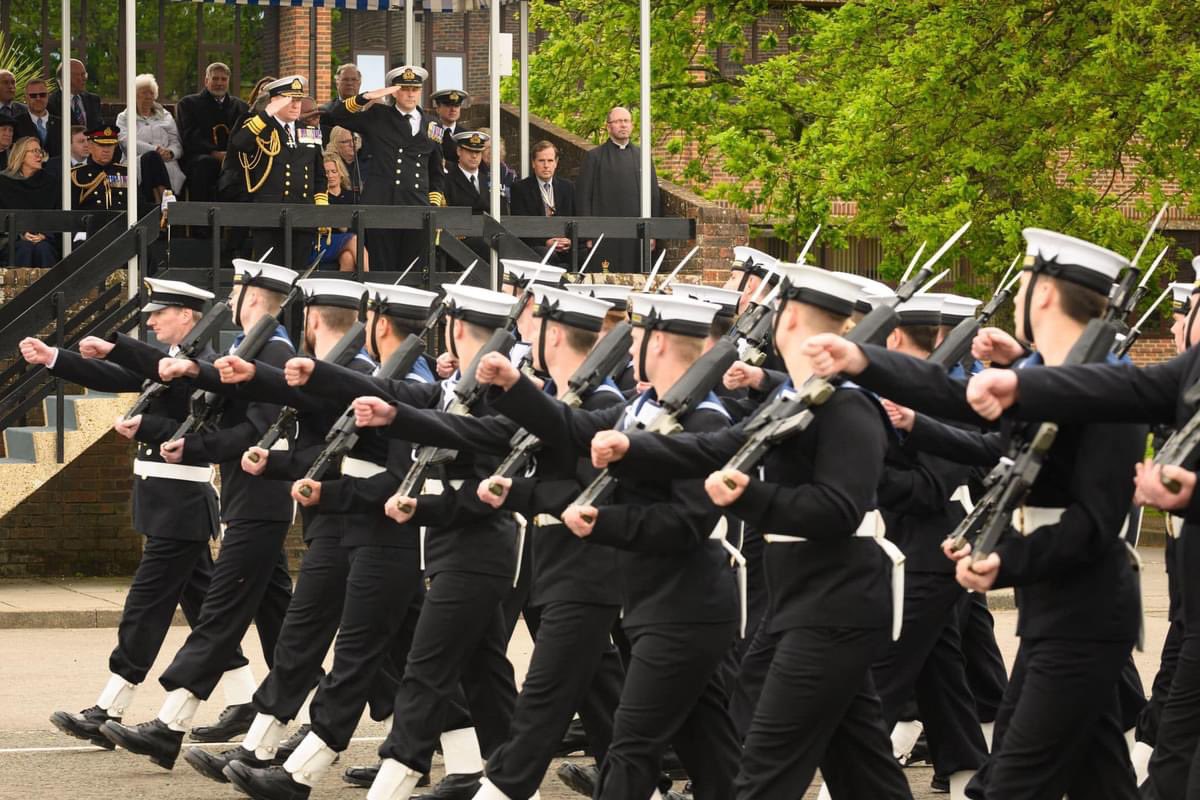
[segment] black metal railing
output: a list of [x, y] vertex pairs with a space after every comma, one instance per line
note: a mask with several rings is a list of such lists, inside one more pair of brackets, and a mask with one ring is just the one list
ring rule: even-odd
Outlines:
[[5, 266], [17, 266], [15, 251], [21, 232], [34, 231], [45, 234], [54, 233], [84, 233], [91, 237], [115, 219], [124, 217], [122, 213], [102, 211], [22, 210], [7, 210], [0, 213], [0, 230], [4, 237]]

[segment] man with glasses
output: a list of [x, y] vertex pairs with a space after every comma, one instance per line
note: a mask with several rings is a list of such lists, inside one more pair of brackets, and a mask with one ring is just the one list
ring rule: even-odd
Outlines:
[[[71, 112], [71, 125], [84, 125], [87, 130], [96, 130], [104, 125], [101, 109], [101, 102], [99, 96], [86, 90], [88, 74], [85, 65], [79, 59], [71, 59], [69, 75], [71, 98], [70, 102]], [[61, 84], [49, 98], [49, 108], [51, 115], [61, 116]]]
[[36, 137], [50, 158], [61, 154], [61, 135], [60, 120], [50, 114], [48, 109], [49, 93], [47, 82], [39, 77], [26, 82], [25, 93], [28, 103], [26, 111], [14, 116], [15, 125], [14, 138], [18, 139], [28, 136]]

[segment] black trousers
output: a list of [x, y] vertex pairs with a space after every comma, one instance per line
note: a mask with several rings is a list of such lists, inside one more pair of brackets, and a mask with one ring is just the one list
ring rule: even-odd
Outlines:
[[869, 668], [888, 644], [887, 629], [798, 628], [781, 632], [746, 740], [736, 784], [736, 797], [742, 800], [793, 800], [804, 794], [819, 766], [833, 798], [912, 798], [908, 784], [893, 756]]
[[967, 679], [976, 703], [977, 712], [981, 723], [994, 722], [1008, 683], [1008, 674], [1006, 666], [995, 639], [993, 618], [987, 604], [986, 595], [982, 593], [970, 593], [966, 604], [960, 607], [960, 637]]
[[631, 656], [615, 717], [612, 742], [601, 769], [595, 796], [598, 800], [626, 800], [649, 797], [657, 787], [661, 758], [668, 745], [672, 745], [692, 780], [696, 800], [729, 800], [738, 757], [737, 741], [727, 710], [727, 702], [717, 672], [736, 631], [735, 622], [698, 624], [668, 623], [626, 629], [631, 645]]
[[764, 614], [746, 648], [741, 660], [736, 678], [730, 687], [729, 711], [738, 741], [743, 742], [748, 731], [774, 655], [779, 636], [769, 632], [769, 617]]
[[1141, 677], [1131, 652], [1123, 666], [1118, 684], [1119, 719], [1123, 732], [1136, 728], [1142, 712], [1147, 707], [1147, 699]]
[[434, 576], [429, 584], [396, 700], [392, 728], [379, 750], [380, 757], [393, 759], [423, 773], [429, 772], [431, 758], [447, 717], [447, 712], [461, 680], [483, 754], [486, 759], [506, 738], [515, 702], [516, 692], [511, 663], [507, 659], [501, 602], [511, 587], [510, 577], [443, 571]]
[[[189, 541], [146, 536], [143, 553], [127, 594], [117, 633], [117, 644], [109, 657], [109, 671], [136, 685], [143, 682], [159, 651], [171, 624], [176, 606], [180, 606], [190, 626], [195, 627], [199, 620], [201, 607], [212, 577], [213, 563], [208, 541]], [[248, 664], [239, 646], [231, 655], [224, 669], [231, 670]]]
[[[419, 269], [428, 259], [427, 244], [423, 230], [394, 230], [372, 229], [366, 231], [365, 249], [369, 250], [371, 262], [378, 265], [376, 270], [392, 270], [401, 272], [408, 267], [414, 258], [418, 259], [417, 265]], [[487, 267], [482, 263], [475, 271], [487, 274]], [[450, 235], [444, 231], [441, 235]]]
[[198, 202], [215, 200], [217, 196], [217, 187], [221, 164], [215, 157], [207, 154], [188, 156], [182, 164], [187, 179], [186, 184], [189, 200]]
[[535, 794], [575, 711], [579, 710], [589, 737], [589, 744], [600, 752], [596, 759], [602, 763], [612, 732], [613, 717], [619, 698], [620, 684], [607, 686], [612, 692], [606, 697], [593, 697], [593, 704], [584, 701], [596, 693], [590, 690], [604, 653], [612, 649], [609, 632], [619, 613], [619, 607], [562, 602], [548, 604], [542, 608], [533, 653], [521, 692], [517, 699], [508, 739], [489, 756], [486, 772], [489, 778], [503, 793], [513, 798], [525, 798]]
[[291, 596], [291, 582], [282, 548], [288, 529], [287, 522], [234, 520], [227, 525], [208, 591], [201, 609], [199, 621], [159, 681], [166, 690], [185, 688], [203, 700], [209, 697], [252, 621], [256, 622], [268, 664], [272, 666], [276, 640]]
[[253, 700], [256, 710], [286, 722], [294, 718], [302, 706], [309, 692], [323, 678], [322, 664], [337, 631], [343, 607], [349, 563], [346, 549], [337, 537], [319, 537], [311, 541], [304, 555], [295, 587], [276, 646], [274, 663], [270, 671], [255, 693]]
[[1179, 547], [1175, 538], [1168, 536], [1166, 540], [1165, 557], [1169, 596], [1168, 618], [1170, 623], [1160, 656], [1160, 664], [1152, 683], [1150, 698], [1139, 716], [1136, 731], [1136, 740], [1152, 745], [1156, 745], [1162, 707], [1169, 693], [1183, 640], [1185, 629], [1182, 612], [1182, 590], [1178, 577], [1182, 568], [1178, 563]]
[[1142, 797], [1152, 800], [1172, 800], [1179, 797], [1194, 800], [1200, 797], [1200, 633], [1194, 631], [1192, 626], [1184, 631], [1168, 696], [1162, 704], [1157, 739], [1149, 765], [1149, 777], [1142, 787]]
[[[389, 691], [394, 696], [401, 676], [394, 669], [397, 655], [402, 666], [409, 650], [411, 635], [420, 606], [421, 575], [418, 552], [414, 549], [374, 546], [361, 546], [348, 550], [349, 572], [345, 582], [345, 596], [331, 671], [321, 680], [310, 709], [313, 730], [332, 749], [340, 751], [347, 747], [369, 699]], [[372, 708], [372, 718], [384, 719], [391, 711], [392, 699], [388, 698], [383, 709]], [[402, 654], [395, 651], [397, 640], [402, 644]]]
[[969, 783], [967, 796], [989, 800], [1058, 800], [1063, 797], [1126, 800], [1137, 797], [1134, 774], [1120, 722], [1117, 683], [1133, 643], [1026, 638], [1021, 641], [1008, 688], [997, 718], [991, 758]]
[[960, 605], [970, 602], [952, 574], [912, 573], [906, 576], [902, 632], [899, 640], [889, 643], [883, 656], [872, 666], [872, 676], [878, 691], [885, 729], [889, 731], [902, 716], [902, 709], [909, 698], [915, 696], [935, 769], [939, 774], [948, 775], [964, 770], [978, 770], [989, 752], [978, 721], [976, 706], [967, 681], [958, 626]]

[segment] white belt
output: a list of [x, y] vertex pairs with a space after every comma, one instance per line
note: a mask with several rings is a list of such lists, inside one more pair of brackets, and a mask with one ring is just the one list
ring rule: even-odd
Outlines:
[[[1039, 528], [1059, 524], [1066, 510], [1065, 508], [1059, 508], [1028, 506], [1020, 506], [1012, 512], [1012, 524], [1016, 531], [1025, 536], [1029, 536]], [[1122, 527], [1118, 535], [1124, 540], [1127, 532], [1129, 520], [1126, 513]]]
[[192, 482], [209, 483], [213, 477], [213, 466], [199, 466], [140, 460], [134, 460], [133, 474], [142, 478], [153, 477]]
[[958, 502], [969, 516], [974, 510], [975, 506], [972, 500], [968, 486], [964, 484], [957, 487], [950, 497], [951, 502]]
[[[854, 536], [873, 539], [892, 563], [891, 583], [893, 608], [892, 621], [892, 641], [898, 640], [901, 632], [903, 616], [904, 582], [904, 554], [894, 543], [884, 537], [886, 527], [881, 515], [876, 509], [865, 514]], [[763, 534], [764, 541], [768, 543], [801, 543], [810, 541], [803, 537], [779, 534]]]
[[1166, 533], [1172, 538], [1179, 539], [1184, 523], [1184, 517], [1167, 514], [1165, 525]]
[[527, 522], [525, 517], [518, 513], [513, 512], [513, 518], [517, 525], [517, 534], [516, 563], [513, 582], [514, 589], [518, 585], [523, 559], [523, 551], [526, 535]]
[[561, 519], [552, 515], [544, 513], [539, 513], [533, 517], [532, 522], [536, 527], [546, 527], [564, 524]]
[[[464, 484], [464, 479], [453, 479], [444, 483], [438, 479], [426, 479], [423, 485], [422, 494], [439, 496], [444, 493], [446, 483], [455, 490], [460, 489]], [[421, 571], [425, 571], [426, 567], [425, 553], [426, 527], [420, 527], [419, 532], [419, 564]]]
[[721, 517], [710, 535], [709, 540], [718, 540], [723, 548], [728, 552], [732, 563], [736, 568], [736, 574], [739, 598], [740, 618], [740, 637], [745, 638], [748, 616], [748, 600], [747, 596], [748, 588], [747, 562], [740, 550], [727, 540], [728, 524], [726, 517]]
[[341, 467], [341, 474], [346, 477], [365, 479], [371, 478], [387, 471], [385, 467], [363, 459], [347, 456], [342, 458]]
[[285, 438], [280, 437], [269, 449], [271, 450], [282, 451], [289, 450], [289, 441]]

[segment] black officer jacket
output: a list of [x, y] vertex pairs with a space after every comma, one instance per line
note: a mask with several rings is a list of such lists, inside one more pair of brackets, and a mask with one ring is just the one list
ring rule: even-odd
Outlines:
[[490, 203], [488, 183], [488, 173], [481, 164], [476, 176], [478, 187], [473, 187], [457, 162], [449, 164], [445, 180], [445, 193], [447, 205], [452, 206], [470, 208], [473, 213], [484, 213], [490, 209]]
[[417, 109], [412, 112], [421, 116], [417, 134], [413, 135], [410, 125], [393, 105], [378, 103], [368, 108], [363, 94], [335, 105], [332, 111], [322, 114], [322, 124], [342, 126], [363, 136], [363, 153], [366, 160], [363, 172], [362, 202], [366, 204], [397, 205], [445, 205], [443, 160], [441, 145], [429, 137], [438, 121]]
[[[512, 577], [516, 567], [516, 524], [510, 515], [496, 512], [478, 501], [475, 493], [479, 481], [492, 475], [500, 459], [490, 453], [459, 451], [452, 462], [431, 468], [426, 477], [443, 481], [445, 491], [440, 495], [420, 495], [411, 524], [426, 526], [425, 553], [426, 575], [432, 577], [443, 570]], [[377, 396], [419, 408], [442, 409], [445, 391], [442, 383], [426, 384], [405, 380], [388, 380], [356, 373], [326, 362], [316, 362], [315, 370], [306, 384], [307, 391], [346, 404], [360, 396]], [[481, 401], [471, 409], [472, 416], [482, 417], [492, 413], [486, 402]], [[462, 488], [453, 489], [448, 482], [463, 480]], [[464, 507], [478, 509], [479, 514], [465, 513]]]
[[[219, 529], [216, 492], [211, 483], [134, 476], [132, 489], [133, 528], [143, 535], [187, 541], [204, 541], [216, 536]], [[159, 447], [188, 415], [189, 386], [177, 382], [170, 385], [149, 403], [136, 434], [136, 459], [162, 463]], [[141, 392], [144, 379], [132, 370], [100, 359], [85, 359], [76, 352], [60, 348], [52, 373], [58, 377], [101, 392]], [[185, 453], [184, 464], [194, 466], [208, 466], [207, 462], [197, 459], [194, 453]], [[211, 359], [215, 353], [207, 347], [199, 358]]]
[[[221, 414], [218, 429], [186, 434], [184, 454], [218, 463], [221, 473], [221, 521], [245, 520], [290, 522], [294, 514], [289, 483], [250, 475], [241, 469], [240, 460], [246, 449], [256, 443], [278, 415], [281, 406], [249, 401], [246, 397], [230, 397]], [[163, 352], [129, 337], [118, 334], [116, 344], [107, 358], [146, 377], [157, 379], [158, 361], [168, 356]], [[295, 352], [290, 343], [272, 339], [258, 356], [262, 362], [281, 367]], [[197, 362], [210, 383], [216, 372], [208, 363]], [[199, 388], [193, 381], [182, 381], [191, 388]]]
[[72, 195], [72, 208], [76, 210], [127, 210], [128, 185], [126, 165], [112, 162], [106, 165], [99, 165], [89, 157], [87, 162], [71, 169]]
[[239, 188], [245, 190], [253, 202], [328, 205], [327, 186], [319, 128], [295, 124], [297, 144], [288, 146], [286, 129], [272, 116], [261, 110], [250, 117], [230, 136], [227, 156], [242, 173], [243, 185]]
[[205, 88], [198, 93], [181, 98], [176, 107], [179, 131], [184, 153], [182, 160], [185, 164], [197, 156], [208, 155], [215, 151], [227, 151], [230, 137], [239, 119], [250, 111], [246, 102], [231, 94], [227, 94], [223, 102], [219, 101]]
[[[1041, 527], [1026, 537], [1009, 532], [995, 548], [1002, 561], [995, 586], [1016, 586], [1019, 617], [1017, 632], [1021, 636], [1133, 642], [1140, 623], [1140, 604], [1136, 579], [1120, 532], [1128, 516], [1132, 497], [1133, 466], [1144, 452], [1147, 429], [1139, 425], [1080, 424], [1086, 408], [1072, 404], [1026, 502], [1028, 506], [1067, 509], [1059, 523]], [[965, 400], [966, 381], [953, 379], [937, 365], [870, 345], [862, 347], [870, 365], [856, 380], [892, 400], [946, 419], [977, 425], [990, 424], [975, 415]], [[1069, 368], [1030, 366], [1017, 371], [1023, 376]]]
[[[661, 472], [630, 481], [619, 480], [612, 494], [600, 500], [595, 526], [584, 542], [618, 548], [621, 596], [624, 610], [623, 625], [633, 627], [663, 623], [712, 623], [736, 621], [739, 615], [735, 574], [721, 542], [708, 538], [723, 516], [708, 503], [700, 480], [663, 480], [664, 474], [676, 478], [675, 473]], [[595, 433], [615, 427], [626, 413], [626, 403], [594, 411], [567, 408], [523, 377], [512, 389], [495, 397], [494, 407], [546, 441], [557, 442], [581, 456], [590, 458], [590, 443]], [[678, 420], [686, 432], [715, 432], [726, 428], [729, 420], [718, 411], [700, 408]], [[570, 503], [578, 492], [566, 491], [555, 501], [560, 507]]]
[[[780, 442], [768, 452], [759, 475], [753, 475], [739, 499], [727, 510], [763, 533], [803, 537], [805, 542], [767, 544], [763, 553], [769, 600], [766, 616], [772, 634], [795, 628], [832, 627], [870, 629], [889, 627], [891, 614], [890, 561], [873, 540], [854, 536], [865, 514], [873, 508], [887, 441], [879, 407], [862, 391], [843, 389], [814, 411], [814, 420], [804, 432]], [[629, 452], [611, 468], [620, 478], [641, 479], [663, 474], [700, 477], [722, 467], [747, 439], [747, 420], [727, 429], [701, 435], [679, 434], [669, 437], [639, 433], [631, 435]]]

